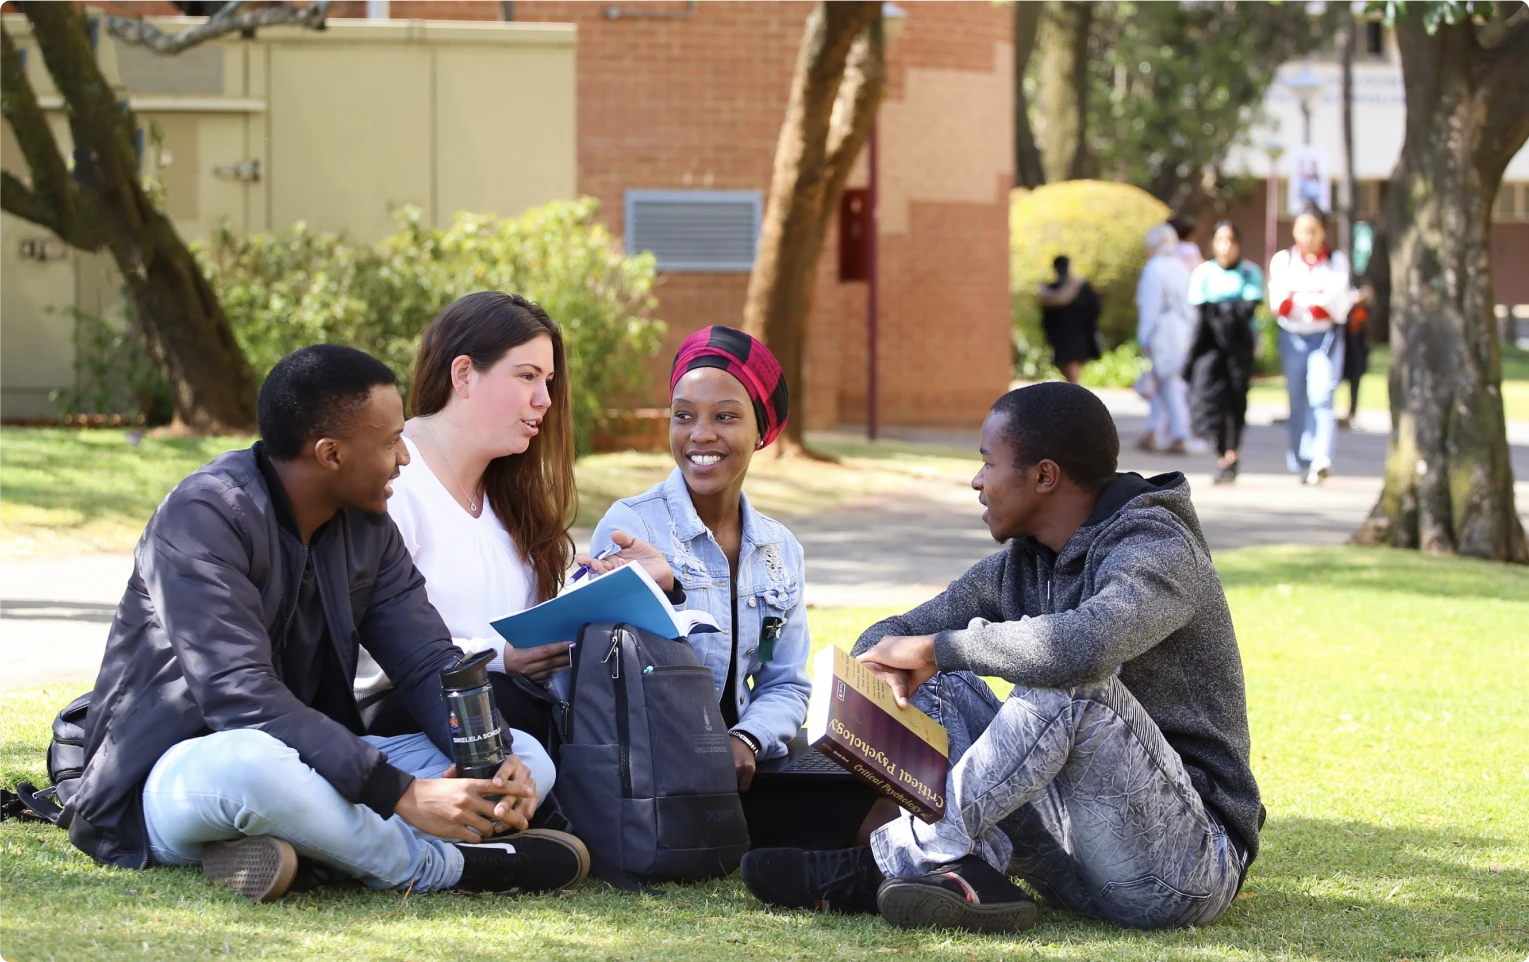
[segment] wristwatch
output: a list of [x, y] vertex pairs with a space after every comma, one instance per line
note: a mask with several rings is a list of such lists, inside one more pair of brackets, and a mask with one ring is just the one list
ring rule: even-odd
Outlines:
[[743, 741], [757, 759], [762, 747], [754, 735], [749, 732], [739, 728], [735, 728], [730, 730], [729, 734]]

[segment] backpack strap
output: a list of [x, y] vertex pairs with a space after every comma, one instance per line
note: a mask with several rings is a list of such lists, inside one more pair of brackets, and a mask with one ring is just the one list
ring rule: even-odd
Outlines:
[[22, 782], [17, 784], [15, 791], [0, 790], [0, 820], [46, 821], [51, 824], [57, 824], [64, 810], [56, 801], [56, 789], [51, 787], [38, 791], [31, 782]]

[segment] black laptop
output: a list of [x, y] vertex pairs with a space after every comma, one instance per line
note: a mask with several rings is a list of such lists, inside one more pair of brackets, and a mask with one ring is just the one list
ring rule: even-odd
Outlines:
[[750, 791], [800, 790], [811, 785], [826, 787], [853, 785], [859, 783], [859, 778], [809, 745], [804, 730], [789, 742], [787, 756], [759, 762]]

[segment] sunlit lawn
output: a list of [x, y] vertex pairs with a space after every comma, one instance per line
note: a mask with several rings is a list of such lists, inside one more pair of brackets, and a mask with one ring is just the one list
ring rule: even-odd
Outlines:
[[[376, 894], [350, 888], [321, 890], [258, 906], [209, 887], [195, 869], [160, 869], [139, 873], [95, 867], [54, 828], [8, 822], [0, 829], [0, 953], [13, 960], [323, 957], [338, 960], [654, 959], [669, 960], [926, 958], [964, 960], [1523, 960], [1529, 953], [1529, 717], [1522, 680], [1529, 653], [1529, 571], [1399, 552], [1328, 548], [1228, 552], [1218, 558], [1243, 646], [1254, 743], [1254, 763], [1270, 812], [1261, 854], [1240, 898], [1222, 920], [1201, 929], [1142, 934], [1044, 909], [1034, 932], [1015, 938], [900, 932], [868, 917], [849, 918], [764, 910], [734, 878], [639, 898], [590, 881], [572, 893], [512, 900], [489, 896]], [[40, 779], [46, 722], [74, 690], [0, 694], [0, 777]], [[881, 610], [811, 611], [815, 643], [848, 644]]]
[[[1508, 420], [1529, 421], [1529, 351], [1506, 345], [1503, 349], [1503, 377], [1502, 390], [1505, 416]], [[1372, 347], [1369, 357], [1366, 376], [1361, 379], [1360, 411], [1389, 413], [1389, 349], [1385, 344]], [[1248, 396], [1252, 403], [1288, 404], [1284, 377], [1276, 376], [1256, 380]], [[1340, 386], [1335, 404], [1340, 415], [1348, 413], [1350, 387], [1345, 383]]]

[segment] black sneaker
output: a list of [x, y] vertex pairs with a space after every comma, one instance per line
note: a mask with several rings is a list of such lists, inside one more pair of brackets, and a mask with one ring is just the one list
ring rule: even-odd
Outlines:
[[590, 865], [588, 850], [578, 838], [567, 833], [543, 829], [530, 829], [494, 841], [456, 844], [464, 859], [463, 875], [455, 887], [461, 891], [513, 894], [550, 891], [575, 885], [587, 876]]
[[794, 848], [765, 848], [752, 851], [742, 856], [741, 877], [749, 891], [766, 904], [790, 908], [803, 908], [844, 913], [874, 913], [876, 909], [876, 886], [884, 879], [867, 845], [848, 849], [819, 851]]
[[949, 928], [988, 933], [1011, 932], [1027, 929], [1035, 925], [1037, 906], [1029, 895], [975, 855], [967, 857], [918, 878], [890, 879], [881, 885], [877, 898], [878, 910], [889, 923], [902, 928]]
[[257, 902], [277, 899], [287, 891], [298, 869], [298, 858], [292, 846], [286, 841], [270, 836], [251, 836], [233, 840], [206, 843], [203, 847], [202, 865], [205, 875], [216, 885], [225, 886]]

